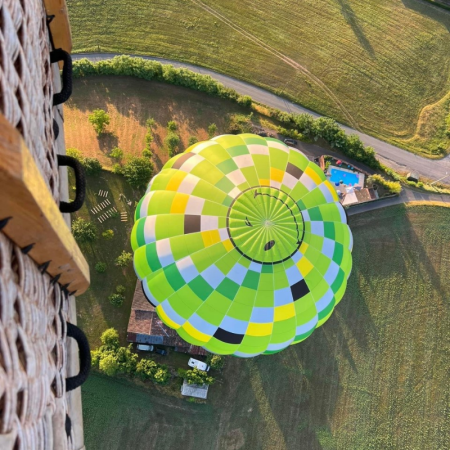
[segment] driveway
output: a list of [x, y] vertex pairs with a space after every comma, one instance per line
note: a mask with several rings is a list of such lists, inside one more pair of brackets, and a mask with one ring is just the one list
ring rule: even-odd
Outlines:
[[[422, 176], [434, 180], [445, 177], [447, 171], [450, 178], [450, 155], [440, 160], [432, 160], [424, 158], [346, 126], [342, 126], [345, 131], [350, 134], [357, 134], [366, 145], [373, 147], [382, 162], [395, 170], [410, 171], [418, 172]], [[184, 67], [198, 73], [209, 75], [226, 86], [232, 88], [242, 95], [249, 95], [256, 101], [281, 110], [292, 113], [308, 113], [315, 117], [321, 117], [318, 113], [314, 112], [267, 91], [246, 82], [235, 79], [208, 69], [190, 64], [155, 57], [136, 55], [130, 55], [160, 62], [164, 64], [170, 64], [176, 67]], [[97, 61], [111, 58], [118, 55], [110, 53], [82, 53], [72, 55], [73, 59], [87, 58], [92, 61]]]

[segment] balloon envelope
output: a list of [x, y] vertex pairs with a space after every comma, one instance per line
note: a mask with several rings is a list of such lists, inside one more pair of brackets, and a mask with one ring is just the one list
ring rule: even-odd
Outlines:
[[220, 136], [208, 141], [197, 143], [167, 162], [159, 174], [152, 179], [145, 195], [137, 206], [132, 237], [135, 269], [147, 298], [155, 307], [160, 318], [168, 326], [175, 329], [184, 340], [218, 354], [232, 354], [243, 357], [275, 353], [306, 338], [329, 318], [334, 308], [343, 296], [351, 269], [352, 236], [335, 190], [318, 166], [306, 158], [299, 150], [290, 148], [278, 140], [249, 134]]

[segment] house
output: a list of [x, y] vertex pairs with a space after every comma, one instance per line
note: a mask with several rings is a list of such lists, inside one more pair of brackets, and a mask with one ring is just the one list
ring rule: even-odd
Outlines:
[[204, 356], [207, 352], [201, 347], [191, 345], [186, 342], [179, 336], [177, 332], [164, 324], [156, 313], [155, 308], [146, 298], [142, 289], [141, 283], [138, 279], [136, 286], [127, 331], [127, 341], [139, 344], [150, 344], [174, 347], [174, 351], [196, 355]]
[[197, 398], [206, 399], [207, 397], [208, 390], [209, 386], [205, 384], [203, 385], [192, 384], [188, 384], [186, 380], [184, 380], [181, 389], [181, 394], [184, 396], [196, 397]]

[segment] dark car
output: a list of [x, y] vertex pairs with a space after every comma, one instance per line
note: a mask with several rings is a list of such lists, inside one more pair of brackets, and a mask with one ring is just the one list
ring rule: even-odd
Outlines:
[[154, 351], [155, 353], [165, 356], [168, 354], [167, 350], [159, 348], [155, 348]]
[[293, 139], [287, 138], [288, 139], [284, 139], [284, 143], [288, 145], [297, 145], [297, 141]]
[[260, 132], [257, 133], [257, 134], [262, 137], [268, 137], [268, 134], [266, 132], [262, 131]]

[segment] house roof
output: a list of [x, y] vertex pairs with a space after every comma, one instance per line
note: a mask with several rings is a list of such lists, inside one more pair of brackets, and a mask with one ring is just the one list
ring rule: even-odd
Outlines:
[[175, 347], [176, 351], [197, 355], [206, 355], [206, 351], [200, 347], [191, 345], [183, 340], [176, 331], [164, 324], [156, 313], [154, 306], [150, 304], [146, 298], [142, 289], [141, 283], [138, 279], [136, 286], [127, 331], [127, 341], [132, 342], [146, 344], [152, 344], [170, 346]]
[[204, 385], [188, 384], [185, 379], [181, 388], [181, 394], [185, 396], [189, 396], [199, 398], [206, 399], [207, 397], [208, 390], [209, 386], [208, 385]]

